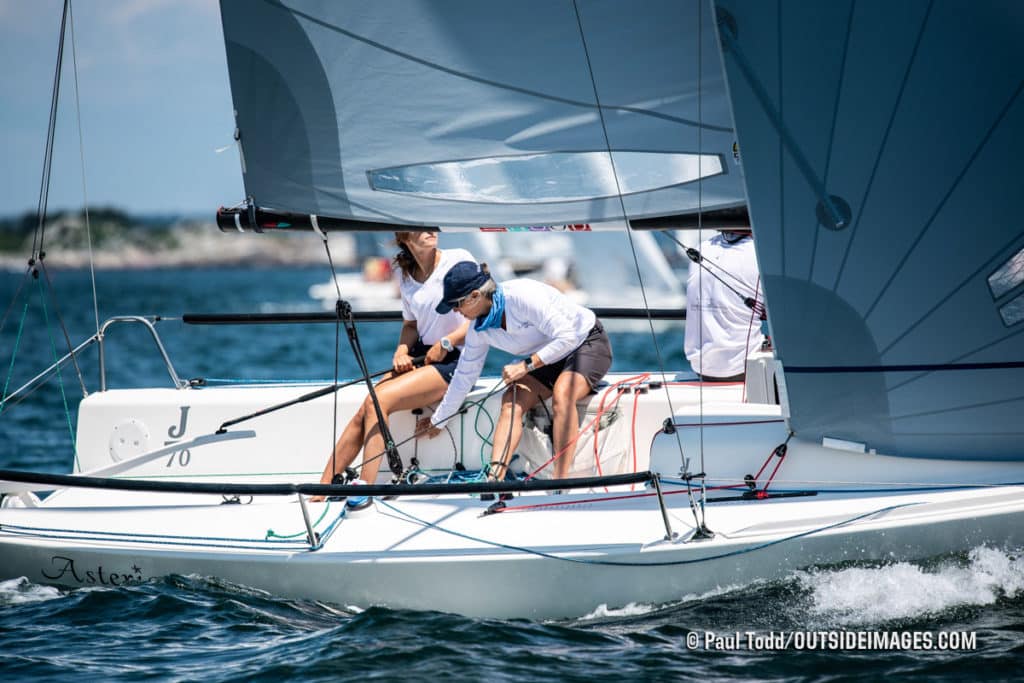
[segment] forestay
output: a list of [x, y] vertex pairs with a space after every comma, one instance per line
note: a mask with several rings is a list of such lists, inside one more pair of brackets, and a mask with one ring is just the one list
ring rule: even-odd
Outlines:
[[621, 192], [628, 218], [645, 218], [740, 206], [744, 201], [730, 117], [709, 9], [703, 3], [654, 0], [638, 5], [617, 0], [522, 0], [515, 2], [381, 0], [371, 3], [331, 0], [222, 0], [221, 7], [246, 191], [255, 206], [288, 212], [394, 224], [461, 226], [580, 224], [622, 220]]
[[1018, 209], [1023, 189], [1019, 165], [1024, 153], [1024, 44], [1020, 39], [1023, 11], [1016, 3], [975, 2], [967, 13], [956, 3], [762, 2], [758, 0], [721, 0], [717, 3], [720, 37], [745, 172], [749, 203], [777, 355], [784, 365], [792, 429], [806, 438], [835, 437], [889, 454], [991, 459], [1021, 459], [1024, 389], [1024, 235]]

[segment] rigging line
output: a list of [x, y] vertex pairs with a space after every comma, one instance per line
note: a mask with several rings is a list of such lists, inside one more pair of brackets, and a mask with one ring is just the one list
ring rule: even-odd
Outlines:
[[[74, 455], [75, 466], [79, 471], [81, 468], [78, 459], [78, 455], [74, 429], [72, 425], [71, 413], [69, 408], [55, 342], [53, 336], [51, 326], [49, 322], [48, 310], [46, 304], [46, 298], [42, 280], [37, 280], [38, 284], [42, 310], [44, 315], [45, 325], [56, 365], [55, 369], [61, 396]], [[43, 269], [45, 273], [45, 267]]]
[[[267, 4], [303, 18], [316, 25], [387, 53], [458, 78], [550, 101], [593, 110], [594, 105], [588, 102], [558, 96], [485, 78], [436, 63], [373, 40], [330, 23], [294, 8], [286, 6], [277, 0], [262, 0]], [[637, 107], [608, 105], [604, 108], [613, 111], [627, 112], [660, 119], [692, 127], [703, 127], [718, 132], [733, 132], [732, 127], [707, 125], [687, 119]], [[598, 101], [597, 107], [599, 114], [602, 106]]]
[[[615, 164], [603, 109], [601, 105], [599, 94], [578, 6], [577, 0], [572, 1], [582, 46], [597, 108], [598, 114], [615, 185], [622, 216], [626, 226], [625, 230], [630, 246], [636, 272], [637, 273], [652, 340], [663, 381], [662, 386], [664, 390], [671, 416], [675, 414], [670, 392], [666, 384], [667, 380], [663, 358], [655, 330], [641, 270], [629, 223], [617, 170]], [[686, 465], [681, 438], [677, 430], [675, 430], [677, 445], [684, 469]], [[698, 156], [698, 164], [702, 157]]]
[[45, 385], [49, 381], [50, 377], [47, 378], [26, 390], [24, 386], [13, 392], [4, 400], [0, 400], [0, 417], [8, 412], [15, 406], [26, 400]]
[[[59, 307], [59, 300], [55, 293], [52, 282], [49, 277], [48, 269], [43, 260], [40, 260], [39, 267], [43, 274], [47, 285], [46, 291], [50, 294], [55, 314], [67, 345], [69, 354], [77, 375], [84, 398], [89, 395], [85, 383], [83, 373], [78, 363], [75, 352], [75, 348], [70, 339], [69, 334]], [[45, 296], [41, 290], [41, 296], [45, 310]], [[48, 322], [46, 327], [49, 328]], [[42, 291], [41, 282], [40, 287]]]
[[[327, 234], [320, 229], [316, 217], [311, 215], [311, 224], [320, 236], [326, 253], [332, 280], [335, 286], [339, 305], [342, 298], [335, 268], [329, 246]], [[338, 412], [339, 392], [335, 391], [333, 395], [332, 410], [332, 425], [331, 458], [332, 472], [337, 472], [336, 463], [336, 455], [338, 435]], [[340, 340], [341, 316], [336, 314], [335, 323], [334, 365], [333, 363], [334, 377], [333, 381], [336, 386], [339, 382], [340, 366]]]
[[[911, 242], [911, 248], [907, 250], [893, 269], [889, 277], [870, 306], [863, 315], [864, 320], [869, 318], [910, 257], [921, 244], [925, 235], [931, 228], [946, 204], [952, 197], [972, 166], [977, 160], [995, 132], [1003, 122], [1007, 114], [1013, 106], [1024, 88], [1024, 81], [1021, 81], [1011, 97], [981, 140], [947, 191], [937, 205], [934, 211]], [[900, 336], [896, 341], [902, 338], [923, 321], [923, 317], [917, 321]]]
[[[830, 172], [833, 148], [839, 108], [842, 92], [852, 28], [853, 19], [856, 0], [851, 0], [849, 12], [846, 23], [846, 28], [839, 70], [839, 77], [835, 87], [836, 91], [833, 107], [831, 126], [829, 132], [823, 181], [827, 188]], [[811, 255], [807, 278], [809, 282], [813, 279], [814, 267], [816, 259], [821, 223], [820, 219], [816, 218], [816, 227], [814, 231], [810, 253]]]
[[65, 29], [69, 10], [70, 0], [65, 0], [62, 15], [60, 35], [53, 87], [46, 145], [44, 155], [44, 167], [41, 181], [40, 194], [37, 210], [37, 224], [33, 239], [32, 253], [30, 263], [42, 257], [43, 244], [53, 152], [63, 55], [65, 40]]
[[[440, 427], [457, 416], [463, 415], [468, 410], [468, 406], [477, 405], [482, 410], [487, 400], [500, 390], [505, 389], [507, 386], [502, 378], [495, 385], [485, 396], [477, 401], [467, 402], [457, 411], [440, 422], [436, 427]], [[396, 451], [400, 447], [409, 442], [430, 431], [429, 427], [418, 431], [414, 429], [412, 434], [407, 438], [393, 444]], [[359, 470], [371, 461], [377, 460], [385, 456], [388, 452], [387, 447], [385, 450], [380, 452], [373, 456], [368, 458], [365, 453], [362, 462], [355, 469]], [[481, 451], [481, 465], [483, 465], [483, 455]], [[490, 420], [490, 414], [484, 411], [484, 412]], [[492, 430], [495, 423], [492, 418]], [[480, 411], [478, 409], [477, 418], [479, 417]], [[478, 436], [483, 436], [477, 431]]]
[[8, 373], [4, 384], [2, 393], [0, 393], [0, 414], [2, 414], [6, 406], [7, 396], [7, 391], [13, 374], [15, 362], [24, 326], [24, 322], [27, 316], [28, 306], [28, 300], [26, 299], [13, 348]]
[[[707, 264], [703, 263], [703, 257], [701, 265], [707, 265], [706, 271], [720, 281], [725, 286], [742, 298], [744, 295], [715, 274], [712, 269], [720, 271], [723, 275], [727, 276], [734, 281], [740, 286], [749, 290], [751, 295], [756, 295], [757, 287], [751, 287], [748, 283], [741, 281], [739, 277], [724, 268], [714, 260], [707, 259]], [[700, 251], [694, 250], [699, 255]]]
[[[701, 481], [699, 511], [693, 498], [690, 477], [684, 477], [686, 482], [687, 496], [695, 521], [696, 529], [706, 530], [706, 482], [702, 476]], [[702, 119], [702, 59], [703, 37], [703, 3], [698, 2], [698, 26], [697, 53], [698, 87], [697, 99], [698, 109], [698, 119]], [[698, 240], [703, 226], [703, 182], [702, 163], [703, 159], [702, 148], [702, 131], [698, 130]], [[699, 406], [699, 443], [698, 454], [700, 462], [700, 472], [705, 473], [704, 421], [703, 382], [698, 386]], [[687, 462], [681, 445], [680, 453], [684, 475], [688, 470]], [[698, 273], [699, 287], [702, 291], [703, 274], [709, 270], [702, 268]], [[699, 319], [700, 336], [703, 341], [703, 327], [704, 315], [700, 314]], [[703, 360], [703, 342], [698, 350], [702, 372], [704, 367]], [[680, 440], [676, 429], [677, 441]]]
[[[882, 158], [887, 146], [888, 139], [894, 125], [896, 116], [899, 111], [921, 43], [925, 34], [925, 30], [932, 11], [934, 0], [930, 0], [922, 21], [913, 47], [884, 133], [858, 210], [852, 226], [850, 228], [850, 237], [847, 242], [843, 257], [838, 267], [832, 291], [837, 292], [854, 241], [859, 227], [860, 221], [878, 171], [881, 165]], [[882, 288], [883, 293], [888, 285]]]
[[[952, 298], [966, 287], [972, 283], [977, 276], [990, 268], [991, 261], [1000, 259], [1001, 255], [1009, 251], [1022, 236], [1018, 234], [1013, 236], [1010, 241], [996, 250], [997, 256], [980, 266], [964, 278], [960, 283], [943, 295], [937, 297], [935, 305], [925, 312], [903, 332], [878, 352], [880, 357], [887, 353], [900, 341], [925, 321], [942, 306], [947, 305]], [[953, 360], [960, 360], [974, 352], [968, 352]]]
[[[522, 546], [518, 546], [492, 541], [443, 527], [438, 523], [419, 518], [383, 500], [377, 502], [407, 520], [423, 527], [435, 529], [440, 532], [489, 546], [518, 552], [548, 559], [559, 560], [574, 563], [604, 566], [656, 567], [697, 564], [741, 555], [849, 525], [888, 512], [921, 504], [916, 502], [901, 503], [881, 508], [864, 513], [830, 524], [762, 543], [735, 550], [690, 559], [644, 562], [636, 562], [593, 559], [560, 555]], [[644, 545], [637, 543], [638, 548]]]
[[[309, 217], [311, 226], [322, 238], [338, 297], [335, 308], [336, 327], [335, 360], [335, 383], [338, 383], [340, 347], [340, 335], [339, 326], [343, 320], [353, 355], [364, 380], [377, 418], [377, 427], [384, 441], [389, 467], [396, 477], [401, 477], [404, 467], [399, 453], [393, 439], [374, 387], [358, 337], [350, 305], [341, 298], [341, 293], [329, 247], [327, 234], [319, 227], [317, 216], [312, 213]], [[331, 455], [332, 471], [336, 470], [337, 417], [339, 396], [336, 391], [334, 395], [333, 412]]]
[[83, 207], [89, 256], [90, 275], [94, 308], [94, 314], [97, 336], [100, 331], [100, 323], [98, 311], [98, 302], [90, 221], [88, 196], [87, 192], [84, 147], [84, 141], [82, 129], [77, 62], [77, 55], [74, 26], [73, 11], [70, 0], [68, 0], [70, 34], [71, 38], [73, 72], [76, 115], [78, 127], [81, 173], [82, 177]]
[[[660, 234], [672, 241], [682, 249], [687, 257], [690, 261], [707, 269], [710, 274], [710, 267], [714, 267], [733, 280], [740, 286], [753, 290], [748, 284], [716, 262], [709, 260], [705, 262], [699, 250], [691, 247], [687, 246], [674, 236], [667, 230], [657, 230], [655, 234]], [[733, 292], [741, 296], [741, 294], [726, 283], [716, 276], [723, 285], [730, 288]], [[702, 230], [702, 219], [698, 216], [698, 231]], [[701, 195], [701, 188], [698, 188], [698, 195]], [[699, 197], [698, 202], [702, 201]]]
[[30, 275], [33, 271], [33, 268], [30, 264], [25, 270], [22, 279], [7, 308], [0, 322], [0, 333], [2, 333], [9, 315], [16, 303], [23, 289], [25, 284], [28, 280]]
[[[688, 247], [666, 231], [662, 230], [656, 232], [665, 236], [672, 240], [686, 252], [686, 256], [694, 263], [700, 266], [719, 281], [724, 286], [734, 293], [746, 302], [747, 297], [724, 281], [723, 279], [711, 271], [712, 266], [726, 276], [735, 281], [736, 284], [751, 291], [751, 297], [756, 300], [758, 292], [758, 288], [752, 287], [737, 276], [726, 269], [716, 262], [708, 259], [704, 259], [699, 250]], [[700, 225], [700, 219], [698, 219], [698, 225]]]

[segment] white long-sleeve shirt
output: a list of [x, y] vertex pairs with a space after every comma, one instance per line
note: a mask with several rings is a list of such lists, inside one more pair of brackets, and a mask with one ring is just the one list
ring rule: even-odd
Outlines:
[[516, 356], [526, 357], [536, 354], [542, 363], [548, 365], [563, 359], [583, 343], [596, 321], [596, 316], [592, 311], [573, 302], [554, 287], [528, 279], [518, 279], [504, 282], [500, 285], [504, 293], [506, 329], [499, 327], [477, 332], [471, 323], [460, 359], [447, 391], [431, 421], [436, 426], [457, 412], [482, 371], [490, 346], [495, 347]]
[[403, 321], [416, 321], [418, 334], [426, 346], [431, 346], [444, 337], [451, 334], [465, 322], [464, 318], [454, 311], [444, 314], [437, 313], [435, 309], [443, 294], [443, 280], [448, 271], [459, 261], [475, 261], [473, 255], [465, 249], [442, 249], [440, 260], [429, 277], [422, 284], [410, 276], [403, 276], [400, 281]]
[[745, 372], [747, 355], [759, 349], [764, 340], [760, 321], [737, 294], [725, 286], [722, 281], [743, 295], [763, 300], [763, 295], [759, 287], [759, 277], [753, 240], [748, 237], [731, 244], [719, 234], [704, 242], [699, 250], [710, 272], [705, 271], [696, 263], [690, 263], [687, 287], [687, 317], [684, 340], [685, 354], [695, 372], [710, 377], [731, 377]]

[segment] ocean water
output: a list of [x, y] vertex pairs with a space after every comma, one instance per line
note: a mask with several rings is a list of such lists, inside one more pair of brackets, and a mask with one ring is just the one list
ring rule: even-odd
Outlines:
[[[669, 604], [637, 604], [613, 611], [597, 603], [586, 618], [556, 622], [474, 619], [448, 614], [372, 609], [354, 613], [335, 605], [287, 600], [204, 576], [174, 576], [125, 588], [55, 589], [23, 578], [0, 582], [0, 671], [6, 680], [344, 680], [393, 680], [437, 678], [460, 680], [730, 679], [734, 680], [963, 679], [1017, 680], [1024, 647], [1024, 557], [1018, 548], [978, 547], [966, 554], [934, 558], [927, 562], [840, 566], [797, 572], [777, 581], [725, 587], [706, 595], [682, 595]], [[305, 291], [328, 276], [325, 269], [224, 269], [97, 273], [99, 316], [158, 314], [167, 318], [156, 325], [180, 376], [319, 379], [334, 377], [336, 332], [333, 325], [185, 326], [177, 319], [184, 313], [318, 310]], [[89, 273], [72, 271], [49, 273], [53, 291], [18, 273], [0, 273], [0, 310], [7, 311], [0, 334], [0, 378], [7, 394], [46, 366], [67, 346], [58, 318], [75, 344], [96, 330]], [[76, 372], [70, 366], [24, 400], [0, 412], [0, 467], [52, 472], [70, 471], [75, 407], [83, 392]], [[162, 361], [141, 326], [111, 327], [107, 339], [108, 383], [113, 387], [170, 383]], [[616, 371], [658, 367], [658, 357], [648, 331], [612, 333]], [[389, 361], [399, 326], [391, 323], [360, 325], [361, 339], [371, 370], [382, 369]], [[685, 369], [680, 326], [659, 334], [660, 353], [669, 370]], [[80, 360], [87, 391], [98, 389], [97, 357], [93, 347]], [[356, 371], [342, 332], [338, 374], [349, 378]], [[501, 365], [501, 354], [491, 354], [491, 371]]]

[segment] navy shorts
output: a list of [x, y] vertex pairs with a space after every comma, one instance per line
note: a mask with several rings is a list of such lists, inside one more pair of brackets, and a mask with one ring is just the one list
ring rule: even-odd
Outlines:
[[[431, 364], [428, 366], [438, 371], [445, 382], [449, 384], [455, 371], [461, 351], [457, 348], [453, 348], [440, 363]], [[422, 340], [417, 340], [408, 353], [412, 357], [424, 356], [431, 347], [422, 342]]]
[[582, 375], [586, 378], [593, 392], [610, 367], [612, 360], [612, 351], [610, 342], [600, 321], [598, 320], [580, 345], [563, 359], [532, 371], [528, 374], [549, 389], [553, 389], [559, 375], [564, 371], [572, 371]]

